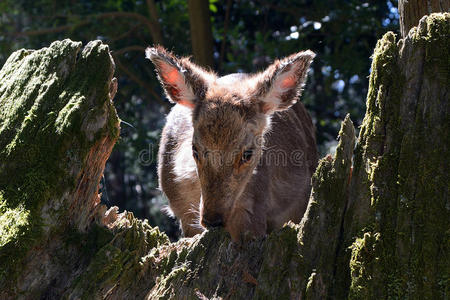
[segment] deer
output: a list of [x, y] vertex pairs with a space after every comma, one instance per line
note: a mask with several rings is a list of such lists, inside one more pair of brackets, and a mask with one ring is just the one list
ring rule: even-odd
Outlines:
[[306, 80], [308, 71], [315, 54], [309, 50], [299, 52], [275, 61], [263, 71], [254, 74], [236, 73], [220, 77], [215, 73], [197, 65], [187, 57], [180, 58], [161, 46], [146, 48], [146, 57], [154, 64], [158, 78], [169, 101], [175, 104], [167, 115], [165, 125], [162, 131], [158, 156], [158, 168], [159, 186], [168, 199], [170, 211], [179, 221], [183, 235], [188, 238], [214, 227], [222, 227], [230, 234], [232, 241], [239, 242], [249, 238], [257, 238], [283, 226], [288, 221], [299, 223], [306, 209], [311, 189], [311, 177], [317, 165], [318, 157], [315, 136], [315, 128], [310, 116], [299, 99]]

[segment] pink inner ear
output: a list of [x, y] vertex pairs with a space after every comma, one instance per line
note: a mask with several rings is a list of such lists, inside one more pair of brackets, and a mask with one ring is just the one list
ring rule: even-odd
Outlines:
[[179, 104], [193, 109], [195, 106], [193, 102], [185, 99], [180, 99], [180, 96], [182, 96], [181, 90], [184, 86], [179, 86], [183, 81], [182, 75], [180, 73], [176, 68], [169, 66], [164, 65], [162, 69], [161, 76], [162, 74], [163, 80], [169, 85], [166, 88], [173, 100]]
[[164, 70], [163, 77], [164, 81], [172, 85], [176, 85], [177, 81], [179, 81], [180, 77], [180, 75], [178, 71], [174, 68], [166, 68], [168, 69]]
[[285, 89], [289, 89], [294, 87], [296, 85], [296, 81], [294, 77], [293, 76], [289, 76], [285, 78], [284, 78], [281, 83], [281, 88]]

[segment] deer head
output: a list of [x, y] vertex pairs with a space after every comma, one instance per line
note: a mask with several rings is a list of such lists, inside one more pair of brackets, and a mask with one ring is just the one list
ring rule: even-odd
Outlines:
[[193, 134], [192, 139], [192, 156], [196, 163], [198, 176], [201, 187], [200, 215], [202, 225], [206, 227], [227, 226], [227, 222], [235, 209], [241, 208], [240, 200], [247, 184], [257, 169], [257, 165], [263, 153], [264, 135], [270, 128], [270, 116], [278, 111], [286, 110], [298, 100], [311, 62], [315, 55], [310, 51], [300, 52], [276, 61], [263, 72], [251, 75], [243, 74], [236, 74], [220, 77], [199, 67], [186, 58], [178, 58], [161, 47], [146, 49], [146, 55], [155, 65], [159, 79], [170, 101], [189, 108], [192, 113]]

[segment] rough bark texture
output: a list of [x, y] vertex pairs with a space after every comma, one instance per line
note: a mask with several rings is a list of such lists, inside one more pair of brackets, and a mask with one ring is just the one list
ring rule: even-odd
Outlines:
[[92, 42], [81, 51], [80, 44], [66, 40], [39, 51], [22, 50], [13, 54], [0, 72], [0, 299], [323, 299], [327, 298], [380, 299], [388, 298], [445, 299], [449, 294], [449, 224], [448, 177], [449, 113], [448, 109], [449, 71], [449, 14], [436, 14], [421, 20], [419, 27], [412, 30], [406, 39], [397, 41], [391, 32], [380, 40], [374, 53], [366, 113], [355, 152], [354, 128], [348, 116], [343, 122], [336, 154], [321, 160], [312, 180], [313, 187], [307, 213], [300, 224], [289, 224], [264, 238], [238, 246], [231, 243], [228, 234], [221, 230], [213, 230], [192, 238], [170, 243], [166, 235], [126, 212], [119, 214], [115, 208], [108, 210], [99, 203], [98, 184], [104, 164], [118, 135], [118, 119], [111, 101], [114, 93], [113, 66], [107, 47], [99, 42]]
[[448, 199], [449, 185], [449, 111], [449, 57], [450, 13], [422, 17], [418, 27], [412, 29], [404, 40], [399, 40], [391, 33], [387, 33], [378, 43], [374, 52], [367, 101], [367, 111], [361, 128], [359, 142], [355, 152], [353, 175], [349, 193], [349, 200], [343, 230], [344, 243], [338, 258], [337, 274], [345, 275], [350, 259], [350, 271], [336, 287], [348, 286], [343, 282], [350, 280], [349, 297], [360, 299], [410, 298], [415, 299], [446, 299], [449, 295], [449, 281], [450, 259], [449, 238], [450, 204]]
[[420, 19], [424, 16], [432, 13], [443, 12], [448, 12], [450, 8], [450, 0], [399, 0], [398, 5], [399, 12], [400, 16], [400, 31], [403, 38], [406, 37], [411, 28], [418, 25]]

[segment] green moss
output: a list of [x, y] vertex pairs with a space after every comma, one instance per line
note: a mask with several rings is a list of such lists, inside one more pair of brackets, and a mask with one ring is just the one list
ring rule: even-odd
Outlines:
[[[403, 79], [397, 63], [399, 50], [393, 33], [387, 33], [378, 42], [374, 52], [367, 101], [367, 110], [360, 133], [360, 143], [362, 159], [357, 159], [354, 176], [362, 175], [366, 172], [367, 179], [361, 183], [366, 184], [367, 192], [370, 197], [369, 207], [370, 211], [369, 218], [364, 220], [359, 226], [363, 227], [364, 237], [355, 241], [352, 246], [352, 255], [350, 263], [351, 280], [350, 297], [361, 299], [377, 297], [371, 293], [384, 291], [381, 287], [385, 281], [382, 277], [376, 281], [372, 281], [372, 277], [378, 275], [379, 270], [372, 266], [380, 262], [374, 258], [374, 246], [379, 238], [379, 231], [384, 231], [383, 238], [386, 252], [391, 251], [394, 246], [394, 234], [389, 223], [395, 220], [396, 203], [397, 187], [396, 183], [389, 182], [384, 179], [388, 176], [396, 177], [397, 156], [385, 153], [386, 136], [390, 136], [391, 147], [395, 150], [399, 144], [399, 122], [398, 117], [399, 107], [398, 103], [402, 95], [402, 85]], [[396, 265], [394, 260], [388, 268], [381, 268], [381, 272], [395, 272]], [[379, 221], [381, 216], [385, 221], [382, 225]]]
[[385, 125], [388, 123], [394, 131], [398, 123], [395, 119], [398, 114], [398, 102], [401, 98], [403, 78], [401, 77], [401, 73], [397, 64], [398, 52], [395, 36], [392, 32], [388, 32], [378, 42], [373, 54], [372, 71], [369, 81], [369, 87], [367, 99], [367, 108], [363, 123], [361, 127], [360, 136], [360, 142], [363, 146], [363, 155], [370, 159], [375, 158], [379, 155], [385, 141], [386, 133]]
[[[53, 200], [61, 199], [64, 193], [74, 189], [76, 181], [74, 175], [81, 170], [89, 150], [99, 139], [114, 131], [113, 139], [117, 137], [118, 119], [114, 109], [108, 98], [108, 90], [113, 68], [107, 47], [98, 43], [93, 43], [91, 49], [96, 55], [88, 55], [85, 49], [77, 61], [77, 54], [80, 50], [81, 43], [66, 40], [59, 42], [54, 42], [50, 47], [35, 51], [20, 50], [12, 55], [0, 72], [0, 162], [0, 192], [2, 196], [0, 215], [0, 226], [2, 233], [2, 242], [0, 246], [0, 283], [12, 282], [20, 269], [21, 261], [28, 249], [39, 240], [50, 221], [42, 219], [41, 209]], [[106, 125], [90, 129], [85, 126], [85, 116], [98, 105], [110, 115], [106, 115]], [[61, 209], [53, 218], [57, 219], [66, 214], [66, 209]], [[89, 139], [89, 130], [103, 132]], [[93, 69], [97, 71], [90, 73]]]
[[190, 272], [190, 267], [186, 264], [182, 264], [175, 267], [172, 267], [170, 271], [166, 276], [160, 277], [158, 284], [161, 290], [161, 292], [157, 299], [173, 299], [173, 297], [177, 295], [177, 291], [174, 290], [174, 286], [170, 284], [178, 281], [185, 282]]
[[28, 225], [29, 215], [29, 211], [24, 208], [22, 204], [13, 209], [7, 207], [2, 195], [0, 193], [0, 247], [3, 247], [8, 244], [20, 238], [20, 235], [23, 235]]
[[[320, 274], [319, 276], [316, 272], [312, 272], [310, 276], [307, 281], [305, 293], [305, 299], [310, 300], [323, 298], [324, 296], [323, 294], [318, 297], [317, 297], [319, 293], [316, 290], [316, 286], [322, 284], [323, 286], [323, 282], [317, 282], [322, 280], [320, 279], [319, 278]], [[326, 291], [321, 291], [324, 292]]]
[[[147, 221], [142, 221], [134, 218], [133, 214], [129, 213], [125, 217], [128, 224], [115, 230], [114, 234], [102, 227], [94, 226], [88, 234], [82, 235], [76, 230], [66, 236], [71, 236], [67, 242], [74, 243], [81, 249], [86, 248], [85, 253], [81, 256], [89, 259], [85, 271], [75, 279], [72, 285], [73, 294], [83, 299], [89, 299], [100, 297], [105, 292], [117, 284], [124, 289], [134, 284], [137, 279], [141, 277], [143, 273], [151, 271], [160, 267], [154, 265], [154, 257], [157, 256], [157, 249], [163, 245], [167, 245], [169, 241], [168, 237], [157, 229], [149, 226]], [[146, 281], [146, 286], [152, 286], [156, 283], [149, 277]], [[173, 265], [171, 265], [167, 273], [170, 273]]]
[[[444, 178], [447, 171], [442, 168], [442, 158], [447, 156], [446, 151], [449, 141], [447, 137], [449, 120], [445, 112], [448, 102], [445, 90], [448, 86], [449, 14], [433, 14], [417, 27], [407, 40], [397, 43], [393, 34], [388, 33], [379, 41], [374, 53], [369, 89], [366, 115], [362, 126], [360, 139], [361, 144], [355, 168], [357, 176], [366, 173], [370, 204], [368, 217], [359, 227], [359, 237], [352, 245], [350, 297], [358, 299], [375, 298], [400, 299], [409, 297], [419, 299], [443, 297], [447, 294], [440, 282], [444, 282], [449, 270], [447, 238], [442, 234], [449, 225], [446, 203], [443, 196], [448, 188], [448, 181]], [[417, 86], [411, 86], [411, 71], [417, 77]], [[408, 60], [416, 57], [422, 58], [425, 53], [423, 68], [420, 62]]]
[[269, 299], [273, 298], [284, 299], [289, 299], [302, 290], [302, 283], [305, 279], [303, 274], [305, 270], [306, 265], [303, 260], [299, 243], [299, 234], [300, 226], [290, 222], [281, 229], [269, 235], [264, 244], [264, 251], [260, 269], [257, 277], [258, 285], [255, 290], [254, 295], [254, 299]]
[[[386, 287], [389, 281], [386, 274], [398, 274], [398, 265], [394, 256], [390, 255], [395, 250], [395, 235], [393, 223], [396, 219], [397, 194], [398, 186], [395, 181], [386, 181], [385, 178], [396, 178], [398, 171], [398, 151], [401, 140], [399, 114], [399, 101], [402, 96], [404, 78], [403, 80], [398, 64], [398, 49], [395, 37], [392, 33], [388, 33], [378, 42], [374, 53], [367, 102], [367, 112], [361, 130], [360, 141], [362, 145], [362, 153], [363, 159], [357, 162], [365, 164], [364, 170], [367, 174], [367, 186], [370, 196], [370, 218], [366, 220], [363, 226], [364, 237], [355, 241], [352, 246], [352, 256], [350, 261], [351, 283], [349, 297], [357, 299], [375, 298], [379, 297], [383, 298], [390, 294], [397, 287], [392, 285]], [[375, 252], [375, 247], [380, 241], [380, 232], [383, 232], [383, 246]], [[389, 149], [386, 153], [386, 140], [389, 135]], [[374, 277], [380, 277], [375, 280]]]
[[111, 103], [112, 104], [108, 106], [108, 115], [111, 116], [108, 120], [107, 127], [106, 127], [108, 131], [106, 134], [112, 138], [113, 140], [117, 140], [119, 138], [120, 132], [119, 123], [120, 125], [120, 120], [113, 104]]
[[373, 299], [374, 296], [370, 287], [374, 283], [372, 282], [380, 279], [374, 277], [374, 268], [376, 268], [377, 261], [380, 259], [378, 251], [378, 245], [381, 241], [379, 232], [374, 234], [368, 232], [364, 234], [363, 238], [357, 238], [351, 247], [352, 255], [351, 253], [350, 268], [352, 280], [350, 288], [349, 297], [351, 299]]
[[[404, 270], [405, 274], [402, 278], [403, 287], [407, 287], [407, 293], [417, 295], [422, 298], [443, 298], [448, 297], [448, 280], [446, 287], [440, 283], [445, 282], [449, 276], [450, 264], [449, 223], [448, 203], [445, 199], [448, 192], [448, 170], [442, 165], [448, 155], [450, 121], [448, 113], [449, 61], [449, 55], [450, 43], [448, 37], [450, 29], [450, 14], [432, 14], [414, 35], [413, 45], [425, 49], [425, 60], [423, 74], [427, 84], [421, 90], [421, 96], [417, 104], [417, 113], [414, 120], [416, 126], [406, 132], [401, 145], [402, 149], [399, 158], [399, 175], [398, 179], [400, 198], [399, 210], [400, 216], [398, 230], [401, 234], [398, 243], [409, 247], [407, 266]], [[402, 224], [408, 222], [408, 227]]]
[[415, 29], [413, 36], [414, 44], [423, 45], [425, 49], [425, 57], [426, 65], [425, 72], [438, 79], [442, 86], [450, 86], [450, 71], [449, 67], [450, 59], [450, 42], [448, 38], [450, 34], [450, 16], [449, 12], [444, 14], [433, 14], [433, 16], [426, 19], [426, 23], [421, 27]]
[[75, 246], [80, 253], [81, 253], [81, 257], [90, 258], [97, 253], [97, 251], [112, 240], [114, 235], [111, 231], [106, 228], [102, 227], [98, 225], [94, 224], [87, 233], [80, 232], [77, 228], [71, 226], [67, 227], [62, 233], [64, 241], [67, 246]]

